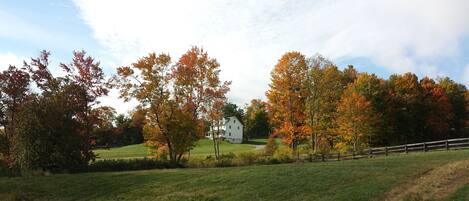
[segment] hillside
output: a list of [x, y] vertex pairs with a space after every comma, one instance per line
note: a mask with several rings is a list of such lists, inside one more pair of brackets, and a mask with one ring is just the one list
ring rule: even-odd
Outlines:
[[[359, 160], [321, 163], [303, 163], [263, 166], [255, 166], [228, 168], [182, 169], [103, 173], [93, 173], [69, 175], [56, 175], [39, 177], [7, 178], [0, 179], [0, 195], [5, 196], [9, 193], [15, 192], [39, 200], [166, 200], [383, 200], [394, 189], [405, 186], [412, 182], [417, 181], [433, 170], [442, 167], [446, 164], [469, 159], [469, 150], [460, 151], [444, 151], [393, 156]], [[463, 183], [456, 188], [457, 192], [448, 192], [443, 196], [450, 200], [469, 200], [469, 185]]]

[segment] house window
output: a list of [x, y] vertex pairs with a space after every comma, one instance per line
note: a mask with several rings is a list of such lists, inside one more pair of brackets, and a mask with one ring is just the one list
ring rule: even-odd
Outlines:
[[231, 125], [230, 124], [229, 129], [231, 129]]
[[231, 136], [231, 132], [229, 132], [229, 136]]
[[237, 129], [239, 130], [240, 129], [238, 125]]

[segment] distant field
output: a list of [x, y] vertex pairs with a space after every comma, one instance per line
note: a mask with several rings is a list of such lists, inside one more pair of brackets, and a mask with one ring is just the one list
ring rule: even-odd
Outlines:
[[[95, 152], [98, 156], [98, 159], [114, 159], [135, 158], [139, 158], [148, 157], [150, 153], [148, 148], [143, 144], [139, 144], [135, 145], [132, 145], [114, 148], [108, 149], [103, 149], [95, 150]], [[248, 142], [244, 144], [233, 144], [226, 142], [222, 142], [220, 145], [220, 149], [222, 153], [227, 153], [231, 152], [236, 153], [255, 150], [255, 145], [262, 145], [266, 143], [266, 139], [256, 139]], [[194, 149], [190, 153], [191, 155], [202, 156], [213, 155], [213, 142], [208, 139], [201, 139], [197, 144]]]
[[[102, 201], [119, 200], [123, 201], [132, 200], [159, 200], [164, 201], [173, 200], [227, 200], [231, 201], [242, 200], [325, 200], [329, 201], [336, 200], [352, 201], [357, 200], [384, 200], [386, 194], [393, 188], [414, 180], [429, 171], [451, 162], [469, 159], [469, 149], [460, 151], [444, 151], [382, 157], [349, 161], [318, 163], [299, 163], [264, 166], [255, 166], [223, 168], [189, 169], [178, 169], [122, 172], [94, 173], [67, 175], [56, 175], [39, 177], [7, 178], [0, 178], [0, 197], [13, 192], [34, 198], [39, 201], [46, 200], [58, 201], [81, 200], [95, 200]], [[447, 196], [446, 200], [468, 200], [469, 185]]]

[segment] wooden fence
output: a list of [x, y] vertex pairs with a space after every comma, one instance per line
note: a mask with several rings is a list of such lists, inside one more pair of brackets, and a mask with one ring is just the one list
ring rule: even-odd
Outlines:
[[405, 153], [414, 152], [424, 152], [438, 150], [443, 150], [458, 149], [469, 148], [469, 138], [456, 138], [458, 139], [453, 139], [427, 142], [408, 144], [393, 146], [378, 147], [374, 148], [366, 149], [358, 153], [351, 152], [346, 154], [335, 153], [321, 154], [314, 154], [312, 155], [304, 154], [298, 157], [302, 160], [311, 161], [311, 162], [316, 161], [350, 160], [354, 159], [369, 158], [379, 156], [387, 156], [391, 154]]

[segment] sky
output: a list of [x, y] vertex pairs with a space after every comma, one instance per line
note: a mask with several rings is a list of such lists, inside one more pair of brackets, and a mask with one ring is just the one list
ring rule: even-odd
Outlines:
[[[111, 76], [117, 67], [128, 65], [151, 52], [170, 54], [175, 61], [192, 46], [203, 47], [210, 56], [217, 59], [221, 66], [221, 79], [233, 81], [228, 96], [230, 101], [242, 106], [255, 98], [265, 99], [265, 92], [270, 81], [270, 73], [282, 54], [289, 51], [299, 51], [309, 57], [320, 54], [334, 62], [341, 68], [351, 64], [359, 70], [374, 73], [383, 78], [395, 73], [415, 72], [419, 77], [427, 76], [432, 77], [447, 76], [469, 87], [469, 1], [465, 0], [334, 0], [248, 0], [170, 0], [50, 0], [46, 1], [26, 0], [0, 0], [0, 71], [11, 65], [21, 65], [22, 61], [37, 56], [43, 48], [52, 52], [51, 72], [60, 76], [59, 63], [70, 63], [73, 50], [84, 50], [101, 62], [106, 75]], [[126, 103], [118, 98], [118, 92], [114, 89], [108, 96], [100, 99], [103, 105], [113, 106], [120, 113], [125, 113], [136, 105], [135, 101]]]

